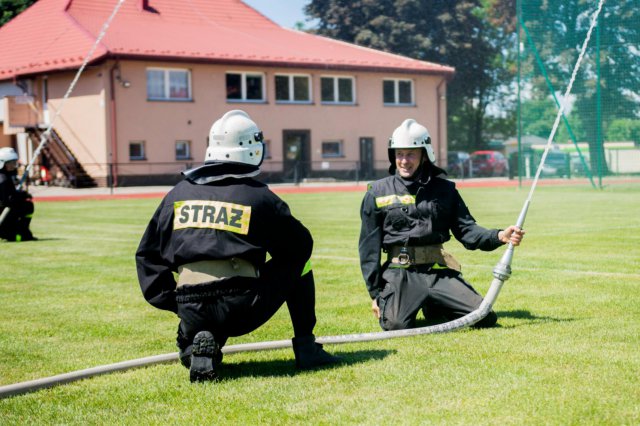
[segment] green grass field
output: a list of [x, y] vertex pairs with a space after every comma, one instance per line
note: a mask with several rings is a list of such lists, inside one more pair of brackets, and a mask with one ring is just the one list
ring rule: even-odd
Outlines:
[[[190, 384], [187, 370], [175, 362], [100, 376], [0, 400], [0, 424], [162, 425], [167, 424], [488, 424], [640, 425], [640, 185], [622, 184], [596, 190], [588, 186], [538, 187], [525, 222], [527, 237], [515, 253], [512, 278], [506, 282], [494, 307], [499, 316], [500, 327], [326, 347], [345, 358], [344, 365], [300, 374], [295, 369], [290, 349], [227, 355], [220, 370], [221, 379], [216, 383]], [[148, 356], [175, 352], [176, 316], [150, 307], [143, 299], [136, 280], [134, 255], [139, 239], [159, 200], [38, 202], [32, 228], [40, 242], [0, 243], [2, 266], [0, 285], [0, 386]], [[379, 331], [359, 270], [357, 250], [361, 193], [284, 194], [292, 210], [312, 231], [315, 241], [313, 264], [317, 285], [317, 336]], [[502, 227], [515, 222], [529, 188], [472, 188], [460, 190], [477, 221], [485, 227]], [[445, 246], [461, 261], [466, 278], [484, 295], [492, 279], [491, 271], [503, 252], [468, 252], [455, 240]], [[281, 309], [266, 326], [242, 338], [230, 339], [228, 344], [287, 339], [293, 335], [286, 309]]]

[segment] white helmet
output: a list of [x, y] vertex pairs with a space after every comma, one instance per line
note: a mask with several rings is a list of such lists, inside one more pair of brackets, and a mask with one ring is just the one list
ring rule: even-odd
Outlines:
[[431, 163], [435, 163], [435, 154], [431, 142], [430, 135], [426, 127], [418, 123], [413, 119], [406, 119], [400, 126], [395, 129], [389, 141], [388, 153], [389, 159], [393, 167], [395, 164], [395, 149], [424, 148]]
[[9, 147], [2, 147], [4, 148], [0, 148], [0, 169], [4, 168], [5, 163], [11, 161], [16, 161], [18, 160], [18, 156], [16, 152], [13, 148]]
[[205, 163], [218, 161], [223, 162], [232, 162], [258, 166], [262, 163], [264, 155], [263, 136], [261, 131], [256, 124], [244, 111], [238, 110], [233, 110], [226, 113], [212, 125], [209, 135], [209, 142], [205, 158]]

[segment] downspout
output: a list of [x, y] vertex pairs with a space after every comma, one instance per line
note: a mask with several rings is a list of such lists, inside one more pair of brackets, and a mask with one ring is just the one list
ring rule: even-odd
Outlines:
[[115, 73], [119, 68], [119, 63], [116, 61], [110, 70], [110, 77], [109, 81], [110, 89], [110, 97], [109, 101], [110, 113], [110, 131], [111, 149], [109, 165], [110, 167], [109, 173], [111, 177], [111, 182], [110, 186], [115, 187], [118, 183], [118, 178], [117, 163], [118, 159], [117, 150], [117, 130], [115, 98]]
[[440, 83], [438, 84], [437, 89], [437, 127], [438, 149], [438, 156], [437, 161], [440, 167], [443, 167], [443, 163], [445, 156], [443, 152], [444, 143], [442, 139], [442, 134], [441, 127], [442, 129], [441, 116], [442, 116], [441, 111], [441, 102], [444, 98], [441, 92], [442, 86], [447, 81], [446, 77], [443, 77]]

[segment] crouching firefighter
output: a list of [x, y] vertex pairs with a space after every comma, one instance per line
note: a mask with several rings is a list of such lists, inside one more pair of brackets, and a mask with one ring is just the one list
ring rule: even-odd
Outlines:
[[[443, 249], [443, 244], [451, 239], [450, 233], [468, 249], [493, 250], [509, 242], [518, 246], [525, 232], [513, 225], [503, 230], [483, 228], [476, 223], [453, 183], [445, 178], [446, 173], [435, 165], [435, 157], [428, 129], [412, 119], [407, 119], [393, 132], [388, 149], [391, 176], [381, 179], [370, 184], [361, 204], [361, 230], [359, 242], [359, 252], [362, 272], [372, 303], [372, 310], [384, 330], [394, 330], [414, 327], [417, 314], [421, 309], [427, 319], [439, 322], [452, 320], [470, 313], [479, 307], [483, 299], [463, 277], [459, 262]], [[497, 315], [492, 311], [475, 326], [488, 327], [496, 323]]]
[[138, 278], [144, 298], [153, 306], [176, 313], [180, 319], [177, 339], [180, 361], [189, 369], [191, 382], [213, 380], [216, 376], [216, 367], [222, 360], [221, 349], [229, 337], [245, 335], [264, 324], [286, 302], [292, 322], [294, 336], [292, 341], [297, 369], [307, 369], [336, 362], [338, 358], [327, 353], [315, 339], [313, 332], [316, 323], [314, 278], [309, 263], [313, 242], [310, 232], [291, 214], [287, 204], [255, 178], [264, 157], [263, 134], [244, 111], [234, 110], [226, 113], [211, 127], [204, 166], [183, 172], [185, 179], [174, 187], [164, 198], [153, 216], [141, 240], [136, 255]]
[[15, 150], [9, 147], [0, 148], [0, 238], [15, 242], [36, 240], [29, 228], [34, 209], [31, 195], [25, 191], [17, 190], [14, 181], [14, 179], [17, 174], [17, 164], [18, 156]]

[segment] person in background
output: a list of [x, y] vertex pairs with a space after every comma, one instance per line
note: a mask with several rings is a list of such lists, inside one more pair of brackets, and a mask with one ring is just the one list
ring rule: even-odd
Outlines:
[[32, 197], [28, 192], [16, 189], [14, 180], [17, 174], [17, 166], [18, 156], [15, 150], [9, 147], [0, 148], [0, 238], [14, 242], [37, 240], [30, 230], [30, 224], [34, 210], [34, 205], [32, 201]]
[[[372, 310], [383, 330], [396, 330], [414, 327], [417, 313], [422, 309], [425, 318], [437, 320], [452, 320], [472, 312], [479, 307], [483, 299], [463, 277], [460, 265], [452, 255], [444, 251], [442, 244], [451, 239], [450, 233], [469, 250], [493, 250], [509, 242], [516, 246], [520, 243], [525, 232], [513, 225], [503, 230], [483, 228], [476, 223], [453, 183], [445, 178], [445, 172], [435, 165], [435, 158], [428, 129], [412, 119], [407, 119], [394, 131], [389, 143], [390, 175], [370, 184], [361, 204], [361, 229], [359, 241], [359, 253], [362, 273], [372, 302]], [[496, 323], [497, 315], [492, 311], [475, 326], [490, 327]], [[382, 259], [382, 252], [386, 253], [386, 259]]]
[[291, 213], [287, 204], [262, 183], [255, 180], [264, 156], [263, 135], [257, 125], [244, 111], [232, 110], [223, 115], [211, 128], [204, 166], [184, 172], [185, 178], [167, 194], [153, 216], [141, 240], [136, 255], [137, 270], [142, 293], [150, 305], [176, 313], [180, 319], [177, 341], [181, 363], [190, 370], [191, 382], [216, 379], [216, 366], [222, 361], [222, 348], [229, 337], [245, 335], [264, 324], [286, 301], [293, 327], [292, 343], [297, 369], [308, 369], [337, 362], [339, 358], [330, 355], [315, 340], [315, 285], [310, 263], [313, 241], [309, 232]]

